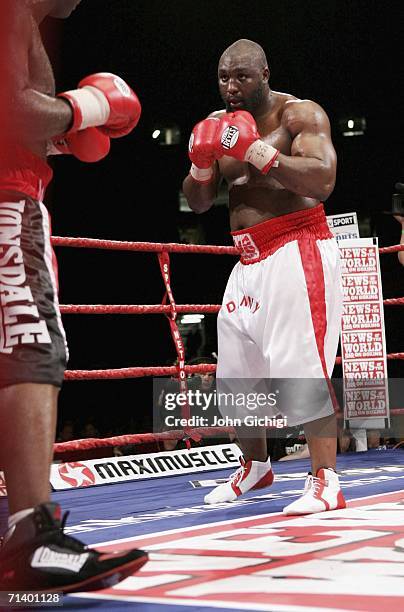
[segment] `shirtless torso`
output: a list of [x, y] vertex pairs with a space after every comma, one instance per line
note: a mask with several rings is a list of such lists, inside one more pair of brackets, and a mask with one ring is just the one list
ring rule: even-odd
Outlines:
[[[275, 178], [271, 174], [267, 177], [263, 175], [255, 168], [251, 164], [240, 162], [230, 157], [224, 157], [218, 162], [221, 174], [227, 182], [229, 190], [229, 205], [231, 229], [236, 230], [246, 228], [273, 217], [314, 206], [318, 203], [318, 199], [301, 196], [287, 189]], [[272, 91], [273, 108], [266, 114], [257, 120], [257, 127], [262, 139], [286, 155], [291, 155], [293, 136], [288, 128], [285, 113], [286, 109], [292, 110], [296, 104], [309, 106], [314, 103], [298, 100], [290, 95]], [[219, 117], [226, 111], [221, 111], [214, 115]]]

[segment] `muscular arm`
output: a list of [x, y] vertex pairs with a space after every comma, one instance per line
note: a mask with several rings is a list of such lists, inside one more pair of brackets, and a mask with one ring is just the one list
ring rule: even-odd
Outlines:
[[5, 104], [9, 113], [9, 118], [13, 123], [12, 128], [23, 141], [34, 142], [46, 141], [50, 138], [67, 131], [72, 121], [72, 109], [67, 101], [40, 92], [31, 87], [29, 69], [30, 50], [32, 45], [35, 25], [29, 11], [21, 3], [10, 4], [9, 0], [1, 0], [8, 5], [7, 22], [9, 27], [3, 45], [4, 52], [1, 70], [5, 85], [5, 95], [8, 95], [8, 100]]
[[217, 195], [218, 186], [220, 181], [220, 175], [217, 162], [216, 161], [214, 168], [214, 175], [212, 180], [208, 183], [199, 183], [194, 180], [190, 174], [183, 180], [183, 191], [188, 203], [188, 204], [193, 211], [198, 214], [205, 212], [211, 208]]
[[27, 141], [47, 141], [51, 138], [64, 133], [68, 130], [72, 122], [72, 111], [67, 101], [51, 97], [31, 89], [27, 88], [19, 92], [16, 96], [15, 100], [18, 107], [19, 119], [17, 129], [20, 134], [26, 134]]
[[330, 126], [328, 118], [323, 109], [315, 103], [310, 101], [294, 101], [286, 104], [282, 119], [282, 123], [292, 136], [291, 156], [282, 154], [278, 156], [279, 166], [271, 168], [269, 175], [275, 178], [287, 189], [299, 195], [325, 201], [332, 192], [335, 184], [336, 170], [336, 154], [331, 139]]

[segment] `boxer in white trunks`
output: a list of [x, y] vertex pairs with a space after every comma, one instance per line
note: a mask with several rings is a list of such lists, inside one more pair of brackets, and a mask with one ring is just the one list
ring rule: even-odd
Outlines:
[[[310, 451], [313, 472], [308, 475], [302, 496], [284, 509], [284, 514], [305, 514], [346, 507], [336, 471], [336, 420], [332, 396], [328, 391], [338, 344], [342, 306], [338, 247], [328, 227], [322, 204], [330, 195], [334, 187], [336, 172], [336, 154], [331, 140], [329, 119], [318, 103], [270, 90], [268, 63], [263, 49], [253, 41], [241, 39], [225, 50], [219, 61], [218, 71], [219, 91], [227, 109], [214, 112], [195, 126], [190, 139], [189, 154], [192, 164], [189, 175], [184, 179], [183, 190], [190, 206], [197, 214], [207, 211], [215, 200], [219, 183], [223, 177], [228, 184], [231, 231], [241, 257], [229, 277], [218, 321], [218, 380], [273, 379], [298, 379], [322, 381], [321, 387], [328, 390], [324, 402], [306, 396], [304, 401], [291, 402], [284, 410], [289, 425], [303, 424]], [[232, 501], [245, 492], [270, 485], [273, 477], [264, 428], [255, 428], [253, 437], [243, 426], [237, 431], [244, 455], [240, 469], [226, 482], [204, 497], [207, 504]]]

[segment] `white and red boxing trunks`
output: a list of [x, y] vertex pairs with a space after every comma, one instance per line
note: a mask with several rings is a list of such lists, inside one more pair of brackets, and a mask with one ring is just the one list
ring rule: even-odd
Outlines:
[[56, 260], [50, 243], [50, 227], [48, 211], [41, 202], [46, 187], [52, 175], [52, 171], [46, 163], [27, 151], [18, 151], [18, 166], [5, 168], [3, 164], [0, 170], [0, 387], [29, 382], [61, 386], [68, 357], [67, 346], [58, 304], [57, 271]]
[[[235, 266], [228, 281], [218, 319], [218, 354], [217, 379], [224, 379], [263, 379], [270, 381], [281, 378], [292, 391], [282, 404], [282, 414], [287, 417], [289, 427], [331, 415], [334, 409], [333, 399], [328, 392], [329, 380], [333, 370], [339, 338], [342, 309], [342, 295], [338, 246], [328, 227], [322, 203], [315, 207], [274, 218], [246, 229], [232, 233], [234, 242], [240, 253], [240, 260]], [[324, 383], [317, 397], [310, 398], [310, 387], [315, 390], [318, 382], [311, 386], [305, 383], [314, 379], [322, 379]], [[300, 379], [300, 383], [293, 389], [292, 379]], [[276, 405], [272, 410], [272, 416], [278, 412]], [[323, 390], [327, 391], [325, 400]], [[324, 398], [319, 402], [320, 395]]]

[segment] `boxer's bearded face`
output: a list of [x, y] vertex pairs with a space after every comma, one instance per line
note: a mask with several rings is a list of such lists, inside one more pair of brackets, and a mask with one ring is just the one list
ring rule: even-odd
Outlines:
[[234, 58], [225, 56], [221, 61], [218, 68], [219, 90], [226, 107], [226, 112], [234, 112], [238, 110], [245, 110], [253, 114], [263, 103], [267, 95], [268, 85], [267, 70], [266, 72], [253, 65], [250, 58]]
[[245, 99], [245, 106], [243, 109], [253, 114], [261, 105], [263, 103], [266, 96], [266, 90], [263, 83], [259, 83], [256, 88], [249, 97]]

